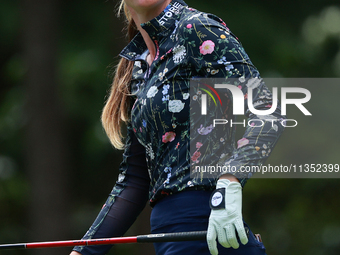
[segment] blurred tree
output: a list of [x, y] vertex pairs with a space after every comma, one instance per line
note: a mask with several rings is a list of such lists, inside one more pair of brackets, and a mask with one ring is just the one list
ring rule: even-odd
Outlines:
[[[70, 168], [68, 160], [68, 147], [65, 134], [63, 110], [60, 103], [60, 94], [57, 73], [57, 56], [59, 32], [59, 0], [23, 0], [22, 5], [24, 26], [23, 31], [23, 50], [26, 64], [28, 67], [25, 82], [27, 102], [25, 113], [27, 117], [26, 148], [27, 169], [30, 185], [30, 204], [29, 208], [30, 234], [30, 240], [57, 240], [67, 237], [70, 216], [68, 212], [69, 204], [69, 190], [68, 173]], [[48, 254], [60, 254], [61, 250], [50, 250]], [[33, 254], [46, 254], [45, 250], [36, 250]]]

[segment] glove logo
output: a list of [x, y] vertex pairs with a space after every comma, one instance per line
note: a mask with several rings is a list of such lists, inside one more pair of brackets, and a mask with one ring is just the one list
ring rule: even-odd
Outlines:
[[210, 203], [211, 210], [212, 209], [220, 209], [225, 208], [224, 201], [224, 196], [225, 190], [223, 187], [222, 189], [218, 189], [213, 192], [211, 196]]
[[216, 192], [212, 198], [211, 202], [213, 206], [217, 206], [220, 205], [223, 199], [223, 197], [221, 193], [220, 192]]

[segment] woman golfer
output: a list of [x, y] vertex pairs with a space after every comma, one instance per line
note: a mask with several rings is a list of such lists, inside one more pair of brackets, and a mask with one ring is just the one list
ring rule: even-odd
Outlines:
[[[153, 209], [151, 215], [151, 233], [165, 233], [208, 230], [206, 241], [154, 243], [157, 255], [222, 254], [266, 254], [262, 242], [256, 239], [242, 217], [242, 188], [251, 174], [246, 168], [262, 164], [269, 156], [283, 129], [279, 120], [283, 118], [270, 92], [238, 40], [220, 18], [188, 7], [182, 0], [123, 0], [120, 7], [126, 15], [129, 44], [120, 52], [121, 59], [117, 68], [111, 91], [102, 114], [102, 122], [108, 136], [116, 148], [125, 149], [117, 182], [95, 221], [83, 238], [89, 239], [121, 236], [127, 231], [148, 201]], [[106, 254], [111, 246], [88, 246], [74, 248], [71, 254]], [[235, 125], [246, 126], [243, 137], [235, 142]], [[235, 120], [236, 105], [243, 107], [246, 120]], [[213, 84], [208, 84], [208, 80], [231, 85], [233, 89], [224, 87], [220, 91]], [[124, 122], [127, 127], [127, 135], [123, 144], [121, 127]], [[255, 114], [266, 110], [271, 112], [265, 115]], [[217, 125], [216, 120], [225, 123]], [[253, 108], [248, 108], [250, 102]]]

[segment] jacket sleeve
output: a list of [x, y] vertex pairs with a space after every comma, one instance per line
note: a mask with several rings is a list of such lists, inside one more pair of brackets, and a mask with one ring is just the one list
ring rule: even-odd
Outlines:
[[[267, 110], [273, 105], [273, 98], [272, 93], [267, 87], [260, 76], [258, 71], [249, 58], [237, 37], [233, 34], [221, 19], [213, 15], [201, 13], [185, 20], [182, 24], [182, 33], [181, 38], [187, 41], [188, 64], [198, 77], [208, 78], [212, 80], [217, 79], [224, 83], [233, 85], [237, 87], [243, 92], [246, 122], [242, 125], [238, 119], [238, 124], [225, 131], [225, 140], [230, 141], [233, 147], [231, 155], [224, 158], [223, 164], [230, 169], [230, 173], [239, 179], [243, 187], [252, 174], [245, 171], [247, 166], [258, 166], [264, 163], [271, 153], [281, 134], [284, 128], [282, 124], [285, 118], [282, 114], [279, 105], [274, 112], [268, 115], [260, 115], [254, 114], [249, 110], [247, 101], [248, 97], [248, 88], [252, 89], [252, 104], [256, 110]], [[228, 126], [232, 120], [236, 124], [236, 119], [232, 112], [232, 97], [229, 90], [218, 90], [224, 105], [228, 107], [223, 109], [224, 117], [229, 119]], [[246, 128], [242, 138], [235, 142], [235, 126], [244, 126]], [[208, 138], [205, 141], [215, 141], [214, 145], [204, 147], [206, 148], [216, 146], [216, 141], [223, 141], [224, 138], [217, 136]], [[205, 118], [211, 118], [203, 120], [204, 123], [212, 123], [213, 116], [208, 113]], [[205, 153], [209, 155], [209, 151], [205, 152], [201, 150], [201, 154]], [[208, 136], [213, 136], [217, 134], [212, 132]], [[211, 99], [208, 103], [213, 104]]]
[[[138, 141], [134, 134], [130, 125], [129, 124], [127, 134], [125, 150], [123, 156], [123, 160], [120, 166], [118, 179], [105, 203], [94, 222], [82, 239], [91, 239], [122, 236], [130, 227], [143, 209], [148, 199], [149, 184], [150, 182], [145, 156], [145, 149]], [[110, 245], [103, 245], [99, 246], [80, 246], [74, 247], [74, 250], [79, 252], [84, 255], [99, 255], [106, 254], [112, 246]]]

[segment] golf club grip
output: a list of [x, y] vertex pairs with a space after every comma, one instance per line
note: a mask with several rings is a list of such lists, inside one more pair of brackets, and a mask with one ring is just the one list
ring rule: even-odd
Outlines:
[[153, 234], [145, 235], [141, 235], [137, 236], [137, 243], [143, 243], [164, 242], [172, 242], [185, 241], [189, 241], [206, 240], [206, 237], [207, 231], [196, 231], [192, 232], [187, 232], [169, 233]]

